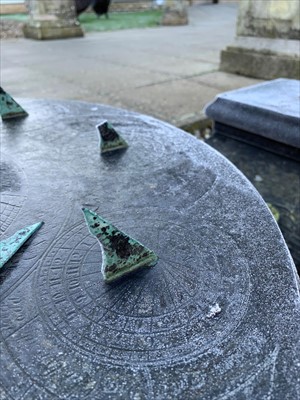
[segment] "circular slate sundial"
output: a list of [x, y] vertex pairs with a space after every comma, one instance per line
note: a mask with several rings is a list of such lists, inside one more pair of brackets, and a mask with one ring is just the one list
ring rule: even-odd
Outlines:
[[[134, 215], [121, 215], [122, 221], [139, 235], [145, 230], [150, 239], [149, 242], [160, 256], [160, 267], [132, 277], [111, 287], [104, 283], [99, 267], [101, 256], [99, 245], [87, 234], [82, 237], [83, 224], [75, 226], [68, 233], [59, 236], [42, 262], [35, 285], [37, 300], [42, 310], [47, 310], [46, 322], [58, 337], [77, 351], [97, 357], [100, 361], [104, 356], [111, 364], [126, 365], [154, 365], [175, 362], [181, 357], [200, 353], [211, 346], [213, 341], [219, 341], [228, 335], [238, 324], [247, 307], [249, 292], [248, 274], [238, 276], [232, 283], [233, 264], [247, 268], [247, 263], [234, 242], [224, 235], [216, 235], [210, 246], [215, 248], [215, 253], [211, 258], [205, 244], [195, 249], [194, 241], [201, 243], [201, 236], [212, 235], [213, 227], [203, 226], [197, 231], [188, 232], [184, 227], [175, 224], [163, 229], [170, 221], [143, 220], [152, 227], [147, 228], [132, 226]], [[233, 305], [238, 311], [235, 318], [218, 318], [209, 320], [210, 308], [220, 303], [228, 308]], [[186, 242], [185, 248], [180, 250], [174, 259], [164, 255], [164, 248], [171, 242], [176, 250], [176, 243]], [[218, 249], [220, 244], [228, 248], [227, 261], [221, 264], [218, 259], [221, 255]], [[75, 326], [79, 317], [85, 322], [80, 328]], [[68, 248], [69, 252], [63, 252], [63, 248]]]
[[[1, 187], [1, 200], [5, 205], [10, 195], [10, 216], [6, 218], [2, 238], [8, 236], [24, 226], [43, 220], [45, 224], [1, 270], [1, 300], [2, 382], [3, 398], [24, 399], [181, 399], [279, 398], [295, 398], [298, 388], [299, 353], [295, 350], [299, 343], [299, 300], [295, 270], [278, 229], [263, 201], [251, 185], [227, 160], [198, 140], [169, 125], [155, 119], [104, 106], [75, 102], [23, 101], [22, 105], [30, 114], [26, 119], [3, 123], [1, 142], [5, 156], [1, 159], [5, 180]], [[110, 285], [104, 282], [101, 272], [102, 254], [99, 242], [89, 232], [81, 211], [81, 207], [88, 207], [154, 251], [160, 259], [155, 266]], [[129, 146], [125, 151], [100, 156], [96, 126], [103, 119], [109, 120], [125, 139]]]

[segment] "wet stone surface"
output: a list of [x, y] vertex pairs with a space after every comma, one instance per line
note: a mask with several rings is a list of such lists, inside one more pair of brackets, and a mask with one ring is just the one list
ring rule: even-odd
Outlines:
[[[25, 120], [3, 122], [1, 133], [2, 160], [13, 176], [18, 175], [18, 186], [4, 187], [1, 196], [1, 206], [10, 208], [1, 238], [7, 237], [32, 221], [44, 220], [45, 224], [1, 271], [1, 397], [19, 400], [34, 399], [192, 399], [270, 398], [275, 399], [296, 399], [299, 394], [299, 290], [295, 267], [277, 225], [263, 200], [246, 178], [227, 160], [208, 146], [176, 128], [155, 119], [99, 105], [75, 102], [19, 101], [30, 114]], [[138, 240], [158, 255], [159, 261], [154, 267], [131, 276], [114, 285], [108, 285], [103, 281], [101, 270], [102, 253], [99, 244], [88, 231], [81, 211], [82, 207], [89, 208], [115, 224], [119, 229]], [[109, 120], [129, 145], [127, 151], [103, 158], [99, 151], [99, 139], [95, 127], [102, 119]]]
[[300, 224], [300, 163], [294, 160], [264, 150], [225, 136], [218, 134], [205, 141], [214, 148], [219, 151], [237, 166], [246, 176], [256, 188], [271, 208], [274, 207], [273, 212], [277, 218], [279, 226], [290, 250], [299, 274], [300, 272], [300, 234], [299, 230]]

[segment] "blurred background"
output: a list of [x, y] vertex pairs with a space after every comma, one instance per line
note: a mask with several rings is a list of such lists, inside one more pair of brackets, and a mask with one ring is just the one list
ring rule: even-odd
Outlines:
[[[43, 40], [39, 41], [24, 39], [24, 24], [54, 24], [53, 32], [62, 30], [51, 17], [58, 19], [59, 23], [72, 26], [76, 17], [76, 6], [84, 5], [85, 0], [55, 0], [53, 3], [57, 10], [48, 10], [48, 16], [40, 7], [44, 1], [1, 0], [1, 34], [2, 38], [1, 55], [1, 78], [4, 86], [13, 96], [22, 97], [66, 99], [75, 99], [103, 103], [152, 115], [180, 127], [195, 123], [203, 118], [203, 107], [220, 92], [260, 82], [260, 79], [242, 76], [219, 71], [220, 53], [235, 38], [238, 2], [234, 0], [205, 1], [177, 2], [185, 7], [186, 20], [177, 22], [173, 20], [170, 25], [161, 25], [167, 3], [160, 0], [113, 0], [109, 6], [109, 19], [102, 15], [98, 17], [91, 5], [77, 16], [84, 36], [80, 38], [72, 38], [64, 39], [65, 32], [61, 32], [61, 40]], [[73, 22], [69, 11], [61, 8], [68, 3], [69, 8], [73, 4]], [[73, 35], [80, 35], [77, 30]]]
[[[1, 54], [1, 86], [15, 98], [36, 98], [64, 100], [78, 100], [106, 104], [153, 116], [183, 129], [216, 148], [228, 158], [247, 176], [269, 205], [282, 230], [298, 267], [300, 263], [300, 207], [299, 160], [270, 155], [275, 148], [272, 144], [265, 146], [266, 153], [259, 153], [257, 147], [245, 147], [240, 142], [227, 139], [218, 140], [212, 137], [214, 122], [204, 114], [204, 107], [211, 102], [221, 93], [280, 78], [300, 80], [299, 61], [300, 13], [299, 0], [83, 0], [0, 0]], [[280, 104], [280, 92], [276, 98]], [[293, 102], [299, 102], [300, 94]]]

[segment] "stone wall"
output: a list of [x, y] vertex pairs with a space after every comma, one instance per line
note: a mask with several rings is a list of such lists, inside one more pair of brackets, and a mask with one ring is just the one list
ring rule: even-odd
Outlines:
[[299, 54], [300, 44], [299, 40], [300, 34], [300, 5], [299, 0], [240, 0], [237, 24], [237, 35], [233, 43], [221, 52], [221, 60], [220, 69], [224, 71], [248, 76], [263, 79], [272, 79], [281, 78], [300, 79], [300, 59]]
[[14, 4], [0, 4], [0, 15], [9, 14], [21, 13], [22, 14], [27, 13], [27, 9], [26, 8], [25, 3], [18, 3]]
[[237, 36], [255, 36], [271, 38], [292, 39], [298, 40], [300, 36], [300, 4], [299, 0], [257, 0], [253, 1], [249, 0], [244, 0], [240, 2], [238, 19], [237, 24]]

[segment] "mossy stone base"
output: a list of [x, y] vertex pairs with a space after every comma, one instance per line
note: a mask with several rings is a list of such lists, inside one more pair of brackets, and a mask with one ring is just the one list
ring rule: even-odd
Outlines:
[[174, 8], [166, 8], [162, 17], [161, 25], [168, 26], [188, 25], [188, 17], [186, 8], [182, 8], [178, 9]]
[[29, 24], [25, 24], [23, 29], [25, 38], [29, 38], [39, 40], [63, 39], [67, 38], [80, 37], [84, 36], [84, 33], [80, 25], [75, 24], [71, 26], [59, 26], [56, 24], [51, 25], [48, 21], [44, 25], [43, 22], [33, 25]]
[[220, 70], [231, 73], [238, 74], [261, 79], [268, 79], [266, 80], [281, 78], [300, 79], [299, 56], [299, 41], [293, 40], [287, 40], [262, 38], [238, 37], [233, 45], [229, 46], [221, 52], [221, 59]]

